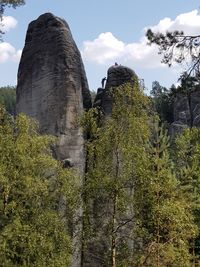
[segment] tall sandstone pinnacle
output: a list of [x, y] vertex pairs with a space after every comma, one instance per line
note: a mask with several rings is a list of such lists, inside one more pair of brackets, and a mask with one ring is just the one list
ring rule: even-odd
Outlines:
[[84, 68], [79, 51], [72, 37], [69, 27], [65, 21], [49, 13], [40, 16], [37, 20], [33, 21], [29, 24], [18, 72], [17, 99], [17, 113], [23, 112], [29, 116], [34, 118], [39, 122], [41, 133], [56, 135], [59, 139], [57, 148], [55, 152], [58, 159], [63, 160], [68, 160], [70, 164], [76, 167], [82, 172], [84, 167], [83, 144], [83, 138], [79, 127], [77, 124], [77, 117], [80, 115], [84, 108], [88, 109], [91, 105], [91, 100]]
[[[56, 158], [65, 162], [66, 166], [72, 166], [78, 170], [81, 176], [83, 175], [85, 162], [84, 149], [84, 139], [79, 125], [77, 121], [83, 110], [91, 108], [91, 98], [85, 73], [80, 53], [72, 37], [69, 27], [66, 22], [50, 13], [42, 14], [37, 20], [32, 21], [29, 25], [23, 50], [18, 72], [17, 99], [17, 113], [24, 113], [38, 121], [41, 133], [50, 134], [58, 137], [57, 147], [54, 152]], [[76, 233], [74, 241], [74, 246], [76, 250], [74, 254], [72, 266], [79, 266], [80, 255], [77, 243], [81, 243], [79, 239], [80, 235]], [[80, 223], [78, 228], [81, 229]]]

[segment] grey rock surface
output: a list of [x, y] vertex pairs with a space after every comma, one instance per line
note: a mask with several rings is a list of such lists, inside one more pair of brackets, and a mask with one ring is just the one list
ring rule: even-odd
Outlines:
[[178, 93], [174, 101], [173, 108], [174, 106], [174, 121], [170, 127], [170, 132], [173, 137], [176, 133], [181, 133], [184, 128], [189, 127], [195, 126], [196, 127], [200, 127], [200, 88], [198, 88], [194, 91], [191, 91], [189, 95], [185, 95], [182, 93]]
[[[32, 21], [29, 25], [23, 50], [18, 72], [17, 99], [17, 113], [24, 113], [38, 121], [41, 133], [50, 134], [58, 137], [57, 145], [54, 149], [55, 157], [63, 162], [65, 167], [73, 167], [79, 171], [80, 175], [80, 184], [84, 170], [85, 163], [84, 146], [84, 139], [78, 120], [83, 110], [91, 108], [91, 98], [85, 73], [80, 53], [74, 41], [69, 27], [66, 22], [50, 13], [42, 14], [37, 20]], [[73, 243], [75, 249], [73, 257], [73, 266], [76, 267], [80, 266], [80, 236], [81, 226], [78, 222], [75, 228]], [[81, 206], [76, 215], [77, 220], [81, 215]]]
[[110, 115], [112, 111], [112, 99], [109, 93], [111, 88], [115, 88], [126, 83], [134, 83], [134, 79], [138, 77], [137, 76], [133, 70], [127, 67], [120, 65], [113, 65], [108, 69], [106, 82], [105, 89], [101, 88], [98, 89], [96, 99], [95, 97], [94, 103], [94, 107], [99, 107], [107, 117], [108, 116]]
[[17, 113], [22, 112], [36, 119], [39, 123], [40, 129], [42, 133], [50, 134], [58, 136], [58, 145], [55, 150], [56, 158], [62, 160], [67, 159], [82, 172], [84, 167], [83, 144], [83, 138], [80, 128], [76, 122], [85, 107], [87, 109], [91, 107], [91, 100], [84, 68], [80, 54], [71, 34], [70, 29], [66, 22], [50, 13], [42, 14], [37, 20], [30, 22], [26, 37], [25, 45], [23, 50], [18, 72], [17, 99]]
[[175, 122], [179, 122], [190, 125], [189, 124], [191, 123], [190, 110], [189, 102], [186, 96], [182, 94], [178, 94], [174, 100], [174, 105], [173, 103], [174, 111], [173, 109], [174, 116], [174, 120]]
[[192, 126], [199, 127], [200, 127], [200, 118], [199, 120], [200, 114], [200, 88], [197, 89], [197, 90], [191, 93], [191, 108], [192, 116], [191, 114], [192, 118]]

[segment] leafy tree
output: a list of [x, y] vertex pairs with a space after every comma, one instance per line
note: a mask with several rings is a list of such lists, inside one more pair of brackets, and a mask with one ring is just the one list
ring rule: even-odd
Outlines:
[[[145, 110], [149, 101], [143, 94], [139, 88], [136, 80], [134, 88], [129, 85], [122, 86], [111, 93], [113, 101], [112, 113], [111, 117], [101, 122], [101, 127], [99, 127], [99, 119], [97, 110], [87, 112], [84, 122], [85, 129], [90, 131], [90, 138], [87, 145], [88, 156], [87, 167], [87, 172], [85, 180], [84, 191], [86, 197], [85, 202], [86, 227], [89, 223], [90, 229], [90, 240], [86, 239], [86, 246], [90, 247], [95, 246], [96, 257], [102, 253], [101, 262], [102, 266], [125, 266], [130, 259], [131, 251], [127, 244], [128, 242], [132, 242], [130, 235], [132, 231], [133, 215], [130, 211], [132, 206], [132, 190], [134, 182], [132, 173], [133, 169], [129, 166], [135, 166], [138, 156], [142, 157], [142, 146], [140, 145], [146, 137], [148, 130], [147, 123], [148, 117]], [[127, 159], [131, 152], [134, 160]], [[92, 214], [95, 209], [95, 215]], [[94, 220], [94, 224], [90, 223]]]
[[7, 86], [5, 87], [0, 87], [0, 105], [5, 107], [6, 110], [9, 114], [14, 115], [15, 115], [16, 96], [16, 88], [11, 86]]
[[[52, 158], [49, 147], [54, 140], [49, 136], [42, 136], [38, 134], [36, 124], [28, 118], [23, 115], [19, 115], [14, 123], [1, 107], [0, 112], [0, 217], [0, 258], [1, 266], [9, 267], [24, 266], [69, 266], [71, 255], [71, 243], [67, 223], [76, 198], [75, 189], [74, 185], [76, 177], [72, 172], [62, 168], [59, 162]], [[59, 212], [59, 205], [61, 197], [67, 204], [68, 209], [64, 213]]]
[[[84, 192], [87, 197], [85, 203], [86, 227], [93, 228], [90, 232], [86, 232], [90, 240], [86, 242], [86, 246], [96, 248], [96, 255], [98, 259], [98, 250], [102, 258], [101, 266], [190, 266], [189, 240], [195, 236], [195, 228], [189, 205], [185, 199], [179, 187], [179, 183], [173, 171], [173, 164], [169, 157], [168, 148], [169, 144], [167, 135], [159, 128], [158, 123], [153, 122], [148, 113], [149, 101], [138, 87], [132, 87], [125, 85], [114, 91], [113, 96], [113, 107], [112, 114], [99, 128], [96, 119], [99, 119], [96, 111], [89, 113], [85, 125], [87, 129], [92, 129], [89, 141], [87, 145], [88, 153], [88, 167], [84, 188]], [[103, 256], [105, 250], [109, 252]]]

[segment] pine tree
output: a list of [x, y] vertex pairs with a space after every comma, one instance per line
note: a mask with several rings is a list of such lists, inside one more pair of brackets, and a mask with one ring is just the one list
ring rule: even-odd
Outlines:
[[136, 266], [160, 266], [164, 267], [171, 266], [191, 266], [191, 260], [192, 258], [189, 249], [189, 241], [195, 237], [196, 229], [191, 211], [191, 205], [187, 201], [182, 193], [179, 182], [173, 170], [173, 163], [170, 158], [169, 149], [169, 139], [161, 126], [159, 127], [158, 123], [154, 123], [152, 133], [146, 152], [146, 171], [140, 175], [138, 175], [138, 180], [139, 184], [136, 190], [134, 202], [135, 204], [137, 223], [135, 231], [136, 236], [138, 235], [141, 239], [141, 244], [139, 250], [135, 253]]
[[[182, 135], [178, 136], [176, 140], [176, 148], [175, 161], [177, 166], [176, 171], [181, 184], [182, 189], [187, 199], [188, 203], [191, 203], [195, 219], [195, 223], [197, 224], [199, 232], [200, 232], [200, 130], [194, 127], [190, 129], [185, 129]], [[195, 259], [193, 260], [200, 265], [200, 234], [197, 237], [191, 245]]]

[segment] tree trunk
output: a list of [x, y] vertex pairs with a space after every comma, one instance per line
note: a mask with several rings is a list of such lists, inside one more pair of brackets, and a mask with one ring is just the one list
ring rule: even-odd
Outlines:
[[112, 236], [111, 253], [111, 264], [112, 262], [111, 266], [113, 267], [116, 267], [116, 207], [117, 197], [115, 192], [113, 199], [113, 208], [112, 225]]

